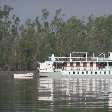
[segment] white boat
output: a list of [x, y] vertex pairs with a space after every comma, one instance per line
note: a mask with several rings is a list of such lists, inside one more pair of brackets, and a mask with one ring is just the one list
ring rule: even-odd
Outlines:
[[39, 71], [39, 75], [42, 76], [82, 76], [80, 77], [85, 76], [83, 77], [88, 76], [94, 77], [97, 76], [101, 76], [108, 77], [112, 76], [112, 52], [108, 52], [108, 56], [105, 55], [105, 53], [102, 53], [97, 57], [96, 58], [94, 53], [90, 54], [89, 54], [86, 52], [71, 52], [69, 56], [61, 57], [55, 57], [53, 53], [51, 57], [49, 57], [49, 60], [42, 63], [39, 63], [39, 67], [37, 68]]
[[32, 78], [34, 74], [35, 73], [30, 73], [32, 72], [28, 73], [14, 73], [14, 78]]

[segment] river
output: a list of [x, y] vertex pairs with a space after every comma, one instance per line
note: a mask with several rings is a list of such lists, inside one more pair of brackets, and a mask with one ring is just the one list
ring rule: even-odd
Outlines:
[[112, 79], [93, 79], [87, 78], [83, 79], [71, 78], [47, 78], [49, 77], [43, 78], [39, 78], [35, 77], [30, 79], [26, 78], [22, 79], [6, 78], [0, 78], [0, 112], [107, 112], [112, 111]]

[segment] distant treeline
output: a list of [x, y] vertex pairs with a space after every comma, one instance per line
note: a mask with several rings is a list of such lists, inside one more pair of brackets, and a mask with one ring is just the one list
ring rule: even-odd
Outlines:
[[37, 62], [46, 60], [48, 56], [49, 56], [53, 53], [56, 55], [60, 56], [62, 55], [66, 55], [73, 51], [82, 51], [93, 52], [97, 54], [104, 52], [112, 51], [112, 15], [106, 15], [98, 17], [94, 17], [93, 15], [88, 17], [86, 20], [77, 18], [78, 17], [73, 16], [66, 20], [64, 18], [64, 14], [62, 14], [62, 9], [56, 10], [54, 17], [50, 20], [48, 19], [49, 17], [50, 12], [46, 9], [42, 9], [42, 11], [41, 15], [36, 17], [34, 20], [28, 19], [27, 19], [25, 23], [21, 25], [21, 23], [20, 18], [14, 15], [11, 17], [9, 16], [11, 11], [14, 9], [7, 5], [4, 5], [4, 6], [0, 8], [0, 70], [32, 70], [36, 69]]

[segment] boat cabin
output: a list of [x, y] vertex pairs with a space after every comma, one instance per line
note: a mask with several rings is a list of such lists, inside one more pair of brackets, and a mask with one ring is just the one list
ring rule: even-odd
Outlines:
[[43, 62], [45, 63], [38, 63], [40, 64], [39, 71], [42, 72], [60, 72], [64, 70], [107, 70], [112, 69], [112, 52], [110, 52], [109, 51], [108, 56], [106, 59], [105, 54], [106, 53], [101, 53], [97, 58], [93, 52], [92, 56], [88, 56], [87, 52], [71, 52], [69, 56], [61, 57], [55, 57], [53, 53], [51, 57], [48, 58], [51, 60], [47, 61]]

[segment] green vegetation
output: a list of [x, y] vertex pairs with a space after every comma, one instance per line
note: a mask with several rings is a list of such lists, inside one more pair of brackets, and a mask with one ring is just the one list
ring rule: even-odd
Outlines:
[[52, 19], [51, 21], [47, 21], [50, 13], [47, 9], [42, 9], [42, 13], [40, 17], [36, 17], [34, 20], [28, 19], [24, 24], [20, 25], [20, 19], [14, 15], [11, 17], [9, 16], [11, 11], [13, 10], [10, 6], [6, 5], [3, 6], [5, 7], [0, 8], [0, 69], [3, 70], [31, 70], [36, 69], [36, 65], [37, 61], [43, 61], [49, 56], [53, 53], [57, 55], [65, 55], [73, 51], [82, 51], [93, 52], [97, 54], [104, 52], [112, 51], [112, 15], [106, 15], [98, 17], [90, 16], [86, 21], [73, 16], [69, 18], [69, 19], [65, 21], [61, 9], [57, 10], [56, 9], [55, 15]]

